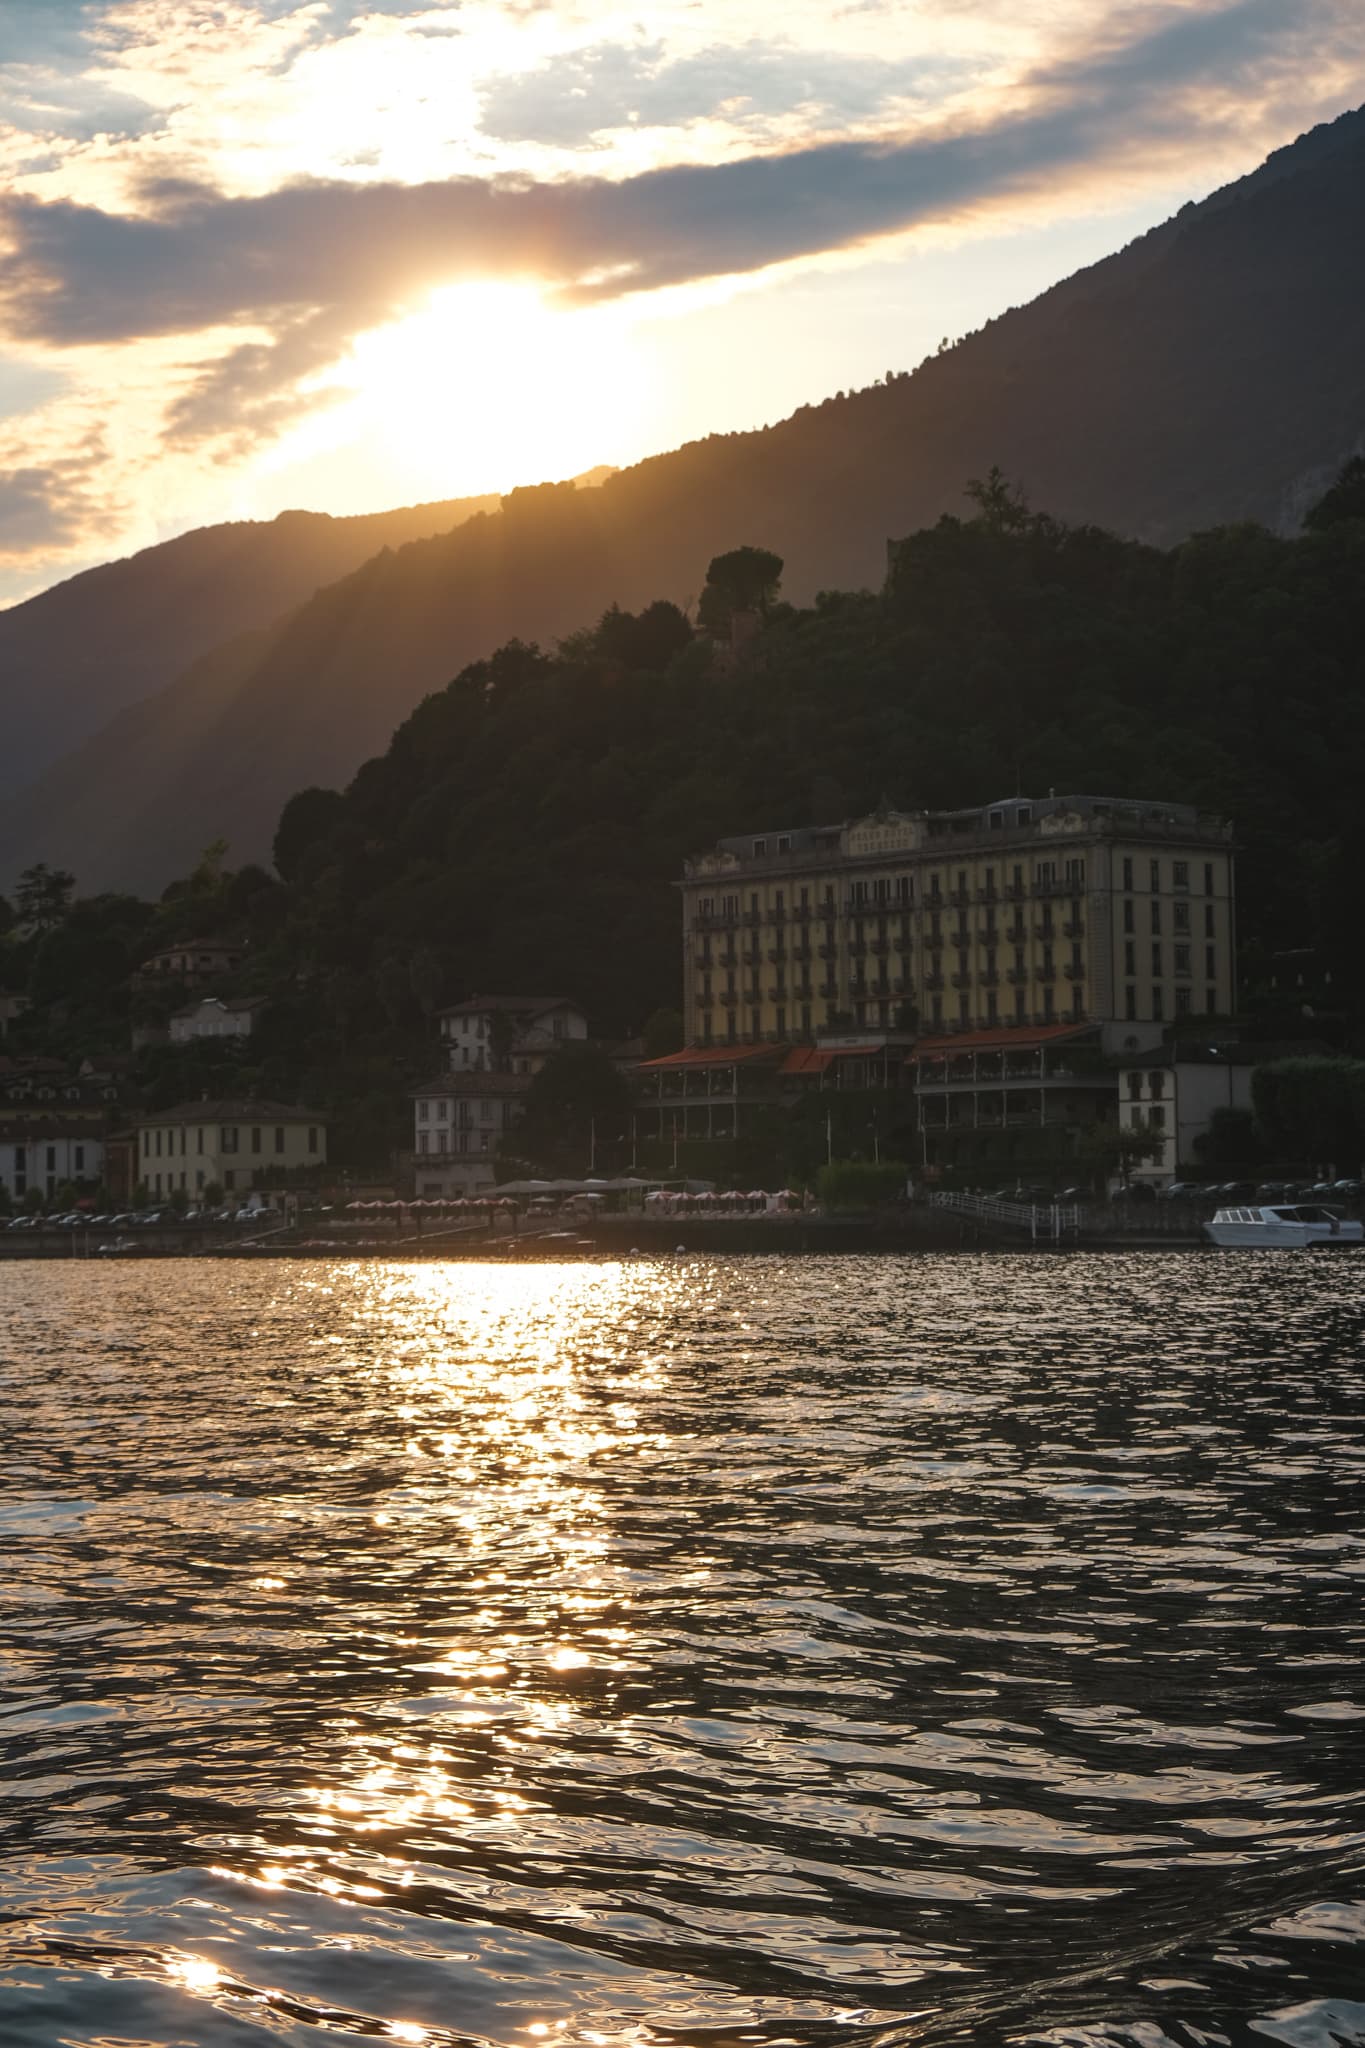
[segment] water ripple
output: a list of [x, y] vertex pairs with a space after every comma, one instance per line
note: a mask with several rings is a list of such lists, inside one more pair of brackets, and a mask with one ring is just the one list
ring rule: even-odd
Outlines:
[[895, 2043], [994, 2041], [1088, 2048], [1365, 2043], [1365, 1529], [1365, 1305], [1352, 1259], [1196, 1255], [645, 1262], [555, 1267], [322, 1265], [0, 1268], [6, 1460], [0, 1468], [0, 1724], [8, 1792], [0, 1823], [0, 2042], [19, 2048], [217, 2048], [355, 2038], [477, 2048], [826, 2042], [854, 2030]]

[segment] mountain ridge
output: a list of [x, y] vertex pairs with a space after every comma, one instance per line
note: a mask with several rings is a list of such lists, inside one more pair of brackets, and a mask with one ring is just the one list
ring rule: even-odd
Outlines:
[[187, 866], [208, 837], [227, 836], [237, 858], [264, 856], [282, 802], [305, 783], [344, 783], [418, 702], [468, 662], [511, 638], [555, 640], [607, 606], [694, 595], [710, 554], [753, 541], [784, 555], [790, 594], [809, 599], [816, 581], [851, 588], [880, 580], [886, 542], [960, 506], [964, 481], [998, 463], [1056, 517], [1167, 545], [1205, 527], [1248, 521], [1274, 526], [1359, 444], [1365, 425], [1365, 281], [1347, 255], [1365, 241], [1365, 112], [1355, 111], [1287, 146], [1254, 171], [905, 374], [798, 411], [773, 427], [702, 439], [619, 472], [591, 493], [556, 485], [512, 494], [496, 513], [478, 512], [445, 534], [412, 540], [317, 591], [273, 629], [230, 685], [190, 684], [175, 701], [176, 741], [146, 773], [147, 726], [97, 750], [105, 775], [113, 765], [126, 800], [117, 832], [93, 824], [90, 758], [57, 764], [13, 809], [0, 835], [0, 875], [39, 857], [74, 867], [83, 880], [153, 887]]

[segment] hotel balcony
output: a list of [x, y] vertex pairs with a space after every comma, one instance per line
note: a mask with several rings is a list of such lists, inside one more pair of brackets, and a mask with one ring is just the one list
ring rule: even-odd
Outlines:
[[766, 922], [771, 926], [784, 926], [787, 920], [787, 914], [785, 909], [771, 908], [766, 912]]
[[739, 999], [737, 990], [727, 990], [720, 993], [719, 1000], [723, 1007], [732, 1008], [737, 1005]]
[[1084, 937], [1085, 929], [1085, 920], [1067, 920], [1062, 927], [1064, 935], [1069, 939]]
[[886, 938], [880, 937], [870, 941], [870, 950], [873, 955], [883, 957], [889, 953], [890, 941]]
[[974, 982], [971, 973], [956, 972], [951, 975], [951, 984], [954, 989], [963, 990], [970, 988]]
[[770, 986], [768, 991], [769, 999], [775, 1003], [784, 1003], [788, 1000], [785, 982], [778, 982]]
[[1057, 979], [1057, 971], [1054, 965], [1050, 963], [1044, 963], [1037, 966], [1034, 971], [1035, 979], [1041, 983], [1051, 983]]
[[838, 946], [827, 942], [820, 944], [817, 950], [820, 958], [826, 961], [833, 961], [838, 959]]
[[1021, 920], [1017, 919], [1004, 929], [1003, 935], [1005, 942], [1016, 945], [1025, 943], [1028, 935], [1026, 924]]
[[924, 987], [931, 991], [941, 991], [945, 986], [943, 974], [939, 973], [931, 973], [924, 978]]
[[1068, 963], [1062, 968], [1067, 979], [1076, 982], [1084, 982], [1087, 977], [1087, 971], [1084, 963]]
[[1006, 971], [1006, 980], [1011, 984], [1017, 986], [1027, 983], [1030, 978], [1029, 970], [1025, 968], [1012, 967]]
[[769, 963], [774, 964], [785, 963], [788, 957], [787, 951], [784, 946], [779, 945], [769, 948], [767, 956]]
[[836, 981], [827, 980], [819, 984], [819, 992], [822, 998], [829, 1000], [837, 998], [838, 992], [838, 985]]
[[999, 976], [997, 970], [993, 968], [985, 968], [978, 977], [981, 986], [987, 988], [996, 987], [999, 982]]

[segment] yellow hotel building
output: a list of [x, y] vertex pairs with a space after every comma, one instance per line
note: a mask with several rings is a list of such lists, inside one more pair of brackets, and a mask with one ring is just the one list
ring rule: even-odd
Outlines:
[[684, 864], [684, 1013], [689, 1044], [701, 1047], [810, 1040], [821, 1034], [945, 1033], [1089, 1023], [1120, 1026], [1127, 1046], [1158, 1042], [1166, 1026], [1194, 1016], [1227, 1016], [1235, 1006], [1234, 851], [1229, 823], [1184, 805], [1082, 795], [1047, 796], [950, 811], [883, 811], [839, 825], [758, 832], [728, 839]]

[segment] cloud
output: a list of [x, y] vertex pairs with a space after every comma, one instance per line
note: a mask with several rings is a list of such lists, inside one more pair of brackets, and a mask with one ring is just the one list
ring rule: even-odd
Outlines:
[[92, 535], [116, 531], [121, 509], [103, 498], [96, 483], [107, 451], [98, 437], [76, 453], [50, 463], [0, 468], [0, 561], [18, 561], [50, 551], [59, 551]]
[[861, 125], [885, 113], [889, 102], [938, 100], [952, 87], [966, 84], [972, 68], [964, 61], [926, 55], [895, 62], [841, 51], [815, 51], [751, 41], [735, 45], [716, 45], [673, 59], [658, 40], [632, 45], [606, 42], [582, 48], [539, 68], [489, 76], [480, 87], [481, 129], [493, 138], [573, 147], [612, 129], [667, 127], [699, 119], [720, 118], [740, 130], [760, 131], [776, 119], [796, 113], [821, 124]]

